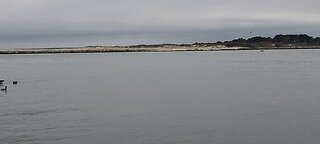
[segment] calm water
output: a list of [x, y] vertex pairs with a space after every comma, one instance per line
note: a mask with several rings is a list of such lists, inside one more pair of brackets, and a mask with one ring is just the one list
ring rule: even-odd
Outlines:
[[[263, 53], [256, 51], [212, 52], [141, 53], [80, 54], [34, 55], [0, 55], [0, 79], [7, 79], [8, 93], [0, 92], [0, 144], [90, 144], [213, 144], [320, 144], [320, 50], [290, 50], [288, 51], [267, 51]], [[19, 84], [15, 86], [11, 85], [11, 80], [19, 80]]]

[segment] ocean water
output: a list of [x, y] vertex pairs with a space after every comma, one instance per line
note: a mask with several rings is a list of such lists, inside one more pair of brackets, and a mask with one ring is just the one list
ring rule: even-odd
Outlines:
[[[320, 50], [284, 50], [278, 51], [270, 50], [262, 53], [258, 51], [200, 52], [145, 53], [72, 54], [36, 55], [0, 55], [0, 79], [5, 79], [8, 87], [8, 92], [0, 92], [0, 144], [7, 144], [107, 144], [256, 144], [320, 144]], [[12, 85], [12, 80], [19, 80], [18, 85]]]

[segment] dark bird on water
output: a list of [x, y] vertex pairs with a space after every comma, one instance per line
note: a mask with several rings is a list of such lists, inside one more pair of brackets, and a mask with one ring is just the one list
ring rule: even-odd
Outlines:
[[17, 85], [18, 83], [18, 81], [13, 81], [13, 85]]
[[7, 86], [5, 86], [5, 87], [1, 89], [1, 91], [5, 91], [6, 93], [7, 89]]

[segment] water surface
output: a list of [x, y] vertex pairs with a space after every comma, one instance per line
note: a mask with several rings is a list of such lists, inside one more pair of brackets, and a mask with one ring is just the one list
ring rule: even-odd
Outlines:
[[[258, 51], [208, 52], [141, 53], [72, 54], [38, 55], [0, 55], [0, 79], [7, 79], [8, 93], [0, 92], [0, 143], [7, 144], [61, 144], [86, 144], [90, 143], [101, 144], [109, 143], [116, 144], [207, 144], [211, 143], [226, 144], [318, 144], [320, 140], [320, 61], [320, 50], [285, 50], [281, 51], [266, 51], [262, 53]], [[11, 80], [19, 80], [19, 84], [15, 86], [11, 85]]]

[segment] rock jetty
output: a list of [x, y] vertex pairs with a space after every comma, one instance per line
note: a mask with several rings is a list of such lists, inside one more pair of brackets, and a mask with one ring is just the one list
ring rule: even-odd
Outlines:
[[166, 52], [185, 51], [208, 51], [229, 50], [238, 50], [242, 48], [238, 47], [226, 47], [221, 45], [211, 46], [188, 46], [168, 45], [164, 45], [146, 46], [139, 45], [135, 46], [90, 46], [86, 47], [64, 48], [34, 48], [16, 49], [0, 50], [0, 54], [40, 54], [61, 53], [100, 53], [121, 52]]

